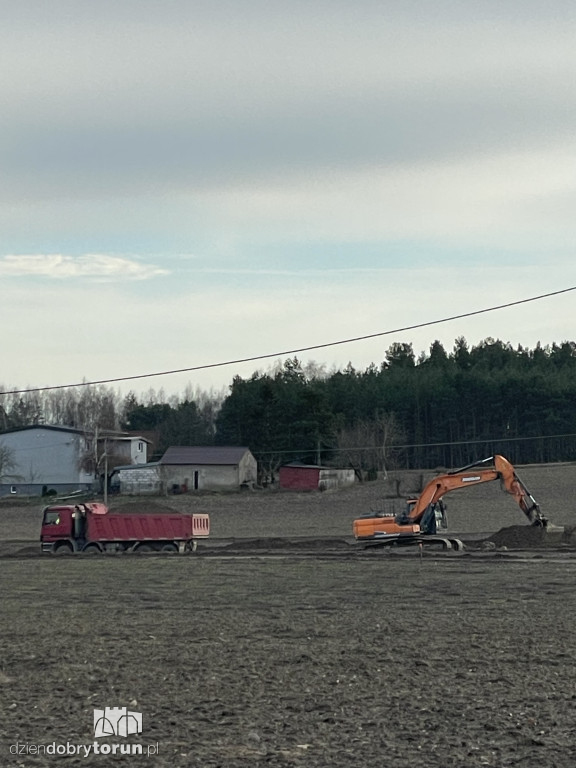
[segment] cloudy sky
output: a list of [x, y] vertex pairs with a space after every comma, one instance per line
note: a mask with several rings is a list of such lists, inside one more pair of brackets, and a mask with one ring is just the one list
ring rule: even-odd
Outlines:
[[[6, 388], [54, 385], [144, 374], [280, 352], [403, 327], [576, 286], [576, 4], [571, 0], [476, 0], [143, 0], [0, 0], [0, 383]], [[301, 355], [332, 367], [380, 362], [391, 342], [412, 342], [417, 354], [439, 338], [449, 350], [461, 334], [473, 345], [490, 336], [526, 346], [576, 339], [574, 292], [472, 318]], [[180, 391], [188, 384], [217, 389], [270, 364], [270, 360], [131, 382], [122, 389]]]

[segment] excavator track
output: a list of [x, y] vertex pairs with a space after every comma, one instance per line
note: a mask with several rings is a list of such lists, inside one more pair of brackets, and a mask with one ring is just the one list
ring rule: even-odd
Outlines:
[[365, 548], [382, 547], [395, 547], [418, 546], [434, 548], [440, 547], [443, 550], [462, 551], [466, 548], [460, 539], [438, 535], [425, 535], [385, 534], [381, 536], [375, 536], [372, 538], [361, 541]]

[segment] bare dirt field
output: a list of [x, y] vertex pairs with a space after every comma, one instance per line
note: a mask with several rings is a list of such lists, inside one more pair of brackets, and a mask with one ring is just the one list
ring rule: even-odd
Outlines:
[[[123, 501], [133, 507], [157, 504], [184, 511], [210, 512], [215, 544], [189, 556], [131, 555], [36, 557], [40, 506], [0, 504], [2, 590], [0, 600], [0, 765], [56, 766], [64, 759], [69, 766], [149, 765], [235, 768], [241, 766], [412, 766], [426, 768], [453, 766], [570, 766], [576, 759], [576, 554], [571, 546], [433, 554], [361, 551], [350, 543], [351, 521], [358, 513], [379, 508], [384, 491], [377, 483], [345, 491], [313, 494], [254, 493]], [[491, 484], [449, 497], [452, 529], [461, 532], [493, 534], [501, 528], [525, 523], [512, 501]], [[574, 466], [522, 471], [523, 478], [555, 525], [576, 525], [572, 507]], [[94, 738], [94, 710], [125, 706], [144, 715], [141, 735]], [[143, 756], [120, 754], [120, 747], [142, 744]], [[76, 750], [66, 758], [46, 752], [46, 748]], [[258, 546], [241, 547], [245, 539], [258, 540]], [[102, 754], [85, 753], [96, 742]]]

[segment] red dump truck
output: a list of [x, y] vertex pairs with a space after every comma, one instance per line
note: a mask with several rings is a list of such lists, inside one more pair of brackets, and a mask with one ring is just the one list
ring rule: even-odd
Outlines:
[[195, 551], [198, 539], [209, 537], [209, 515], [203, 514], [184, 515], [176, 514], [111, 513], [105, 505], [100, 503], [83, 503], [72, 505], [57, 505], [45, 507], [43, 511], [41, 534], [41, 552], [63, 554], [77, 552], [91, 553], [136, 551], [141, 552], [161, 551], [166, 552], [178, 552]]

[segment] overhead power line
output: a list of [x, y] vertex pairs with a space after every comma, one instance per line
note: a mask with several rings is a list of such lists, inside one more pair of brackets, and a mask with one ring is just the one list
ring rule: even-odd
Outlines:
[[287, 350], [231, 360], [151, 373], [57, 385], [2, 391], [0, 395], [22, 394], [34, 392], [117, 383], [127, 381], [192, 372], [286, 356], [342, 345], [405, 332], [504, 309], [560, 295], [576, 290], [576, 286], [564, 289], [482, 309], [402, 327], [355, 337], [314, 345]]
[[[438, 447], [450, 447], [480, 445], [486, 445], [527, 441], [576, 438], [576, 433], [566, 433], [564, 434], [525, 436], [504, 438], [498, 437], [483, 439], [474, 439], [458, 441], [425, 443], [397, 444], [393, 443], [386, 446], [389, 451], [413, 449], [422, 449]], [[383, 446], [357, 446], [345, 448], [337, 447], [321, 447], [322, 453], [341, 453], [366, 452], [380, 450]], [[254, 451], [254, 456], [283, 455], [300, 455], [316, 453], [317, 448], [305, 448], [285, 450], [281, 449], [274, 451]]]

